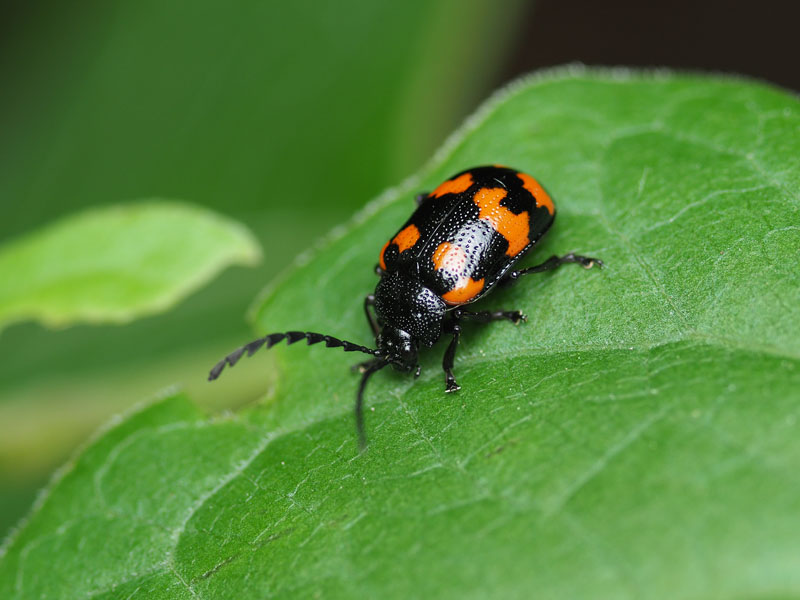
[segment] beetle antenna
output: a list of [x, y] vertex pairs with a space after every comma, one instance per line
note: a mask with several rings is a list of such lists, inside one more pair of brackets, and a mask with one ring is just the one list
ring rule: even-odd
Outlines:
[[273, 333], [253, 341], [233, 351], [217, 363], [209, 372], [208, 380], [212, 381], [218, 378], [226, 365], [233, 367], [245, 353], [250, 356], [263, 346], [268, 349], [285, 339], [288, 346], [305, 338], [308, 345], [324, 342], [327, 347], [342, 347], [345, 352], [357, 351], [377, 357], [381, 355], [380, 351], [356, 344], [327, 335], [311, 332], [290, 331], [283, 333]]
[[355, 407], [355, 414], [359, 445], [360, 452], [363, 452], [366, 448], [367, 444], [363, 416], [363, 400], [364, 392], [368, 379], [376, 372], [390, 363], [384, 359], [378, 358], [365, 365], [362, 377], [358, 389]]

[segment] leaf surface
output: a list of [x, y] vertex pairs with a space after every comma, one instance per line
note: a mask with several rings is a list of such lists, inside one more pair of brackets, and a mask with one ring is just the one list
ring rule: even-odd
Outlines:
[[[608, 269], [587, 271], [568, 266], [492, 293], [481, 308], [522, 309], [530, 316], [527, 325], [472, 326], [462, 338], [455, 371], [463, 390], [446, 396], [440, 365], [443, 343], [424, 355], [420, 380], [383, 370], [368, 387], [368, 452], [358, 455], [351, 412], [356, 384], [348, 356], [316, 347], [275, 348], [283, 373], [272, 401], [226, 419], [209, 421], [191, 413], [183, 399], [167, 399], [114, 428], [81, 455], [7, 544], [0, 568], [0, 596], [29, 598], [64, 589], [101, 598], [440, 597], [565, 598], [780, 598], [800, 596], [800, 495], [795, 481], [800, 463], [800, 290], [797, 261], [800, 106], [795, 98], [764, 85], [744, 80], [571, 68], [521, 81], [488, 102], [442, 149], [425, 172], [386, 194], [291, 271], [256, 303], [252, 312], [259, 332], [306, 329], [369, 342], [360, 299], [375, 286], [372, 267], [382, 245], [412, 210], [412, 195], [471, 165], [500, 162], [534, 174], [548, 189], [560, 210], [554, 228], [527, 265], [570, 251], [602, 257]], [[243, 361], [236, 370], [260, 368], [256, 357]]]

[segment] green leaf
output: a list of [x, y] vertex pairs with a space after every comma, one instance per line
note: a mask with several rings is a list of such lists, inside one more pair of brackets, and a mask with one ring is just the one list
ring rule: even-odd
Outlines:
[[[253, 310], [259, 332], [306, 328], [369, 342], [360, 299], [376, 284], [371, 270], [381, 246], [413, 208], [412, 195], [473, 164], [504, 163], [532, 173], [549, 189], [560, 211], [554, 229], [527, 265], [569, 250], [602, 257], [609, 267], [602, 271], [565, 267], [493, 293], [482, 306], [522, 309], [529, 315], [528, 325], [495, 324], [468, 328], [456, 359], [459, 395], [445, 395], [440, 363], [443, 343], [424, 355], [420, 380], [383, 370], [368, 387], [370, 449], [359, 456], [351, 413], [357, 378], [348, 371], [353, 358], [315, 346], [273, 349], [284, 372], [271, 402], [222, 420], [202, 420], [179, 399], [165, 400], [111, 430], [67, 468], [5, 548], [0, 567], [0, 597], [19, 598], [70, 593], [103, 598], [219, 598], [310, 597], [780, 598], [800, 596], [800, 494], [795, 480], [800, 464], [800, 288], [797, 269], [800, 106], [794, 97], [761, 84], [737, 79], [570, 68], [519, 82], [487, 103], [442, 149], [424, 174], [387, 193], [266, 293]], [[235, 377], [264, 363], [257, 355], [223, 377]]]
[[141, 316], [166, 310], [210, 280], [223, 269], [232, 264], [254, 264], [261, 258], [258, 243], [243, 226], [208, 210], [185, 204], [162, 201], [149, 201], [134, 204], [91, 210], [63, 220], [0, 247], [0, 327], [16, 321], [34, 319], [52, 327], [61, 327], [75, 323], [124, 323]]

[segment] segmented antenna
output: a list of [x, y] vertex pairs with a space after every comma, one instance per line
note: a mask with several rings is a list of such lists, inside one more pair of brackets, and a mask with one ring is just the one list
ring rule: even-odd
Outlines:
[[273, 333], [253, 341], [235, 350], [220, 361], [210, 370], [208, 380], [212, 381], [218, 378], [226, 365], [233, 367], [246, 352], [247, 356], [251, 356], [263, 346], [268, 349], [285, 339], [287, 346], [306, 338], [308, 345], [324, 342], [327, 347], [342, 347], [345, 352], [357, 351], [374, 356], [380, 356], [380, 351], [327, 335], [311, 332], [290, 331], [283, 333]]

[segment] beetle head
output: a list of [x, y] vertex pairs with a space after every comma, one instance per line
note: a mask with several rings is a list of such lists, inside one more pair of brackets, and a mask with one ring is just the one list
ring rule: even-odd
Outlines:
[[387, 326], [386, 325], [377, 337], [377, 345], [383, 359], [389, 363], [397, 370], [404, 372], [410, 372], [417, 368], [417, 362], [418, 346], [411, 334], [398, 328]]

